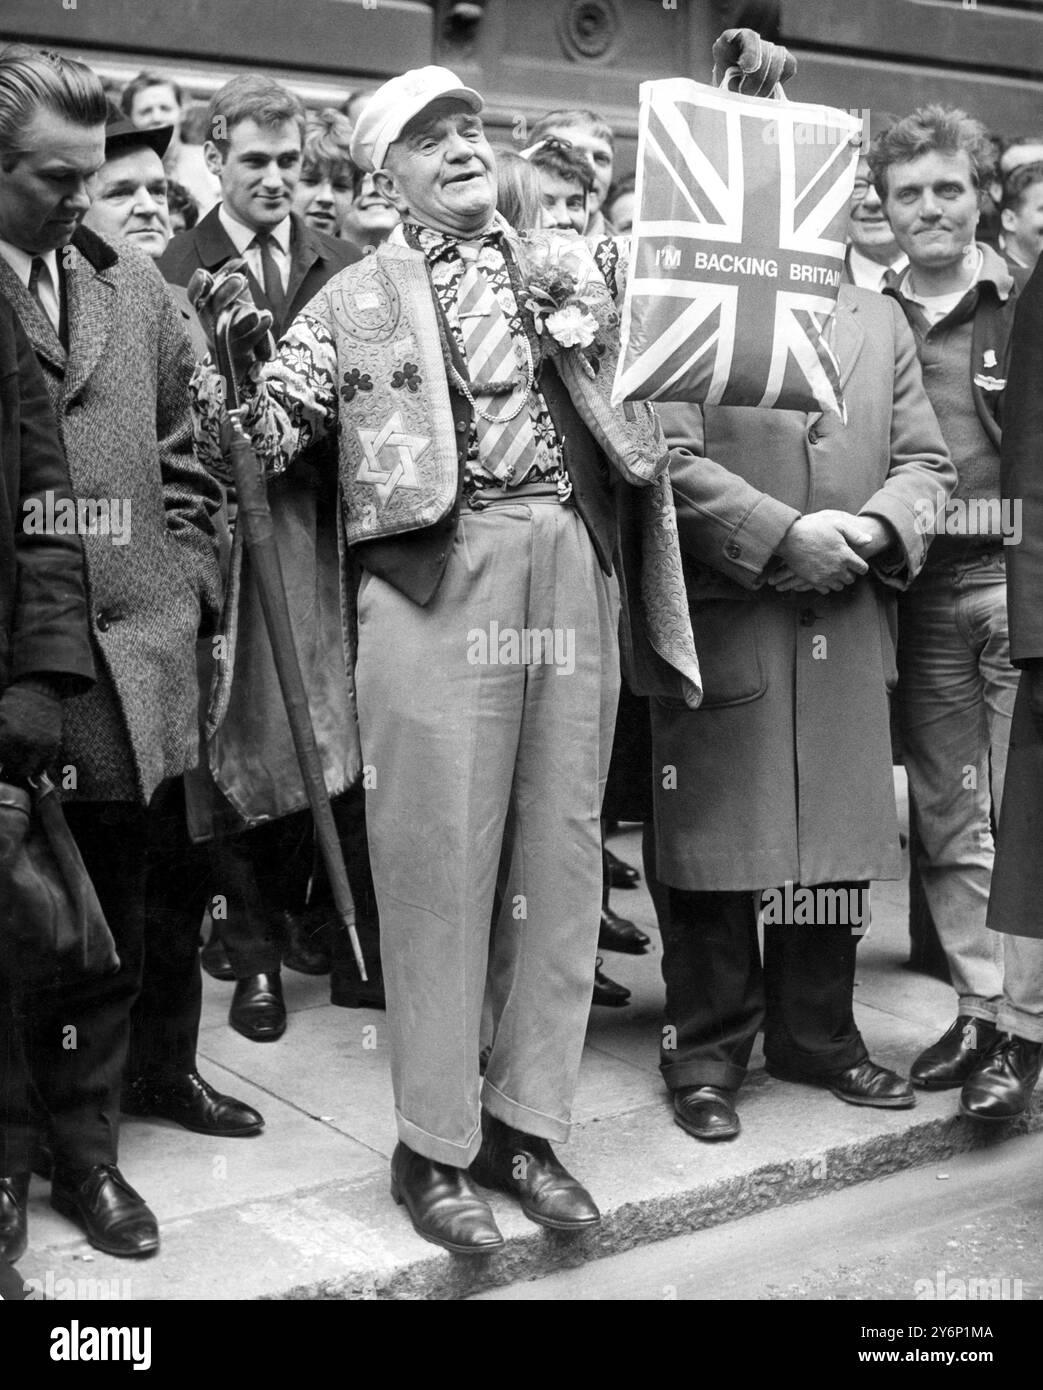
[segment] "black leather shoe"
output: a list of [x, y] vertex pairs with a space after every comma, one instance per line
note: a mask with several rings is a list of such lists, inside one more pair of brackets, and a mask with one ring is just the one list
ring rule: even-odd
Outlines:
[[781, 1080], [827, 1088], [840, 1099], [855, 1105], [883, 1108], [912, 1108], [915, 1104], [915, 1095], [908, 1081], [894, 1072], [878, 1065], [867, 1058], [861, 1062], [842, 1071], [823, 1075], [808, 1074], [779, 1069], [769, 1065], [765, 1068], [769, 1074]]
[[258, 1112], [240, 1101], [218, 1092], [194, 1071], [168, 1078], [139, 1077], [125, 1084], [121, 1108], [126, 1114], [170, 1120], [193, 1132], [221, 1137], [244, 1137], [258, 1134], [265, 1123]]
[[1003, 1121], [1019, 1116], [1028, 1108], [1033, 1091], [1038, 1080], [1043, 1059], [1043, 1045], [1011, 1034], [998, 1034], [989, 1052], [964, 1084], [960, 1099], [960, 1112], [971, 1118], [989, 1121]]
[[729, 1092], [722, 1088], [707, 1085], [681, 1087], [673, 1092], [673, 1102], [675, 1122], [690, 1135], [704, 1141], [728, 1140], [740, 1134], [741, 1124]]
[[924, 1050], [914, 1061], [910, 1069], [910, 1080], [919, 1087], [930, 1090], [960, 1087], [977, 1068], [990, 1049], [997, 1035], [995, 1025], [990, 1021], [961, 1013], [939, 1040]]
[[141, 1197], [127, 1182], [115, 1164], [105, 1164], [69, 1173], [55, 1173], [52, 1183], [51, 1204], [54, 1209], [80, 1226], [92, 1246], [114, 1256], [127, 1257], [145, 1257], [156, 1253], [160, 1245], [156, 1218]]
[[482, 1120], [483, 1138], [481, 1149], [470, 1170], [472, 1177], [481, 1185], [507, 1194], [519, 1200], [523, 1213], [533, 1222], [556, 1230], [575, 1231], [586, 1229], [600, 1223], [601, 1215], [589, 1193], [560, 1163], [546, 1139], [520, 1132], [483, 1112]]
[[0, 1179], [0, 1261], [14, 1265], [24, 1254], [27, 1247], [27, 1205], [30, 1180], [30, 1172], [20, 1172]]
[[645, 954], [650, 946], [650, 938], [635, 926], [633, 922], [618, 915], [610, 908], [606, 906], [601, 909], [598, 949], [637, 955]]
[[284, 910], [279, 915], [285, 937], [288, 943], [283, 958], [283, 965], [298, 972], [315, 976], [329, 974], [332, 966], [327, 925], [327, 915], [322, 912], [307, 911], [300, 913]]
[[601, 971], [602, 957], [596, 959], [595, 981], [591, 1004], [609, 1007], [620, 1007], [626, 1005], [630, 998], [630, 991], [607, 976]]
[[492, 1254], [502, 1249], [505, 1243], [487, 1203], [473, 1188], [467, 1170], [426, 1159], [399, 1141], [391, 1158], [391, 1196], [398, 1205], [405, 1205], [415, 1230], [425, 1240], [458, 1254], [469, 1255]]
[[252, 1041], [272, 1041], [282, 1037], [287, 1025], [287, 1017], [279, 972], [251, 976], [237, 981], [228, 1017], [231, 1027]]
[[212, 932], [210, 938], [200, 952], [200, 962], [203, 969], [210, 977], [226, 982], [235, 980], [235, 974], [232, 966], [228, 958], [224, 944], [216, 934]]
[[621, 860], [606, 848], [604, 852], [605, 865], [608, 871], [608, 883], [610, 887], [619, 888], [635, 888], [640, 879], [640, 874], [635, 868]]

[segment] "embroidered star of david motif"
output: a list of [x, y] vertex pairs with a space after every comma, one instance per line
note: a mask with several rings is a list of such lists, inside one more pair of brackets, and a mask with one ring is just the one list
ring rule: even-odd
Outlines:
[[365, 456], [356, 480], [373, 485], [381, 505], [386, 507], [399, 487], [419, 490], [421, 485], [416, 472], [416, 462], [431, 445], [431, 437], [407, 433], [402, 428], [401, 414], [397, 411], [377, 430], [358, 429], [358, 434]]

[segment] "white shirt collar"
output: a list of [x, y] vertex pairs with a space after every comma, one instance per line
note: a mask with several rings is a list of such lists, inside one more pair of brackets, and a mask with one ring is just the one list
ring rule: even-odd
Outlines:
[[[234, 217], [228, 210], [224, 202], [218, 204], [218, 218], [239, 254], [243, 255], [254, 243], [256, 232]], [[285, 218], [271, 230], [272, 239], [286, 256], [290, 255], [291, 219], [288, 213]]]
[[44, 261], [51, 276], [51, 281], [56, 293], [59, 284], [57, 264], [57, 253], [54, 249], [43, 253], [29, 253], [0, 238], [0, 253], [18, 277], [24, 287], [28, 288], [31, 271], [32, 261], [38, 256]]
[[896, 260], [889, 265], [883, 265], [865, 256], [853, 245], [849, 245], [848, 267], [853, 283], [857, 286], [879, 291], [884, 287], [885, 278], [889, 272], [901, 273], [908, 264], [908, 259], [904, 253], [900, 254]]

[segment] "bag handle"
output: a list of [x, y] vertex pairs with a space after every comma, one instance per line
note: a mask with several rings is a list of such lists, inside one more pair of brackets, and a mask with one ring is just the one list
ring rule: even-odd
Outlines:
[[[721, 89], [738, 94], [738, 87], [742, 80], [749, 74], [736, 64], [727, 68], [724, 73], [720, 85]], [[757, 99], [788, 102], [782, 83], [776, 83], [768, 97]]]

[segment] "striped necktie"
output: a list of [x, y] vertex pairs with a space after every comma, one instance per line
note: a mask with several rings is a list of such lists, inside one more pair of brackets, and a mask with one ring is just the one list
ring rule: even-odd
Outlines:
[[[536, 439], [524, 379], [520, 374], [511, 330], [490, 283], [476, 265], [479, 245], [460, 242], [458, 248], [464, 267], [456, 292], [458, 318], [468, 364], [481, 466], [504, 484], [523, 479], [537, 461]], [[483, 391], [482, 386], [513, 380], [517, 383], [510, 393]]]

